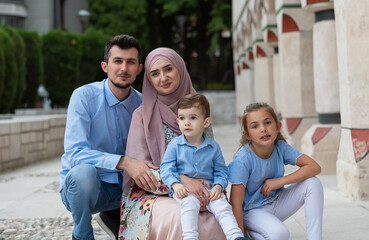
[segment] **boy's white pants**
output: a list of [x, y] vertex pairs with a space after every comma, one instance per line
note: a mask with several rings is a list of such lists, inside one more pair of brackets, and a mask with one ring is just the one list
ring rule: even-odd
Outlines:
[[301, 182], [293, 184], [282, 191], [277, 200], [272, 203], [248, 211], [244, 213], [244, 225], [246, 237], [256, 240], [263, 240], [267, 239], [274, 240], [286, 240], [290, 238], [290, 233], [286, 226], [282, 222], [291, 216], [303, 205], [305, 205], [306, 237], [309, 240], [322, 240], [322, 221], [324, 197], [322, 184], [318, 178], [312, 177]]
[[[197, 198], [192, 195], [188, 193], [187, 197], [179, 199], [173, 193], [173, 198], [180, 204], [181, 214], [181, 221], [183, 236], [183, 240], [198, 240], [198, 216], [200, 208], [200, 202]], [[233, 240], [239, 237], [243, 237], [243, 233], [238, 226], [237, 222], [233, 214], [231, 206], [228, 202], [222, 193], [222, 198], [214, 201], [210, 201], [206, 208], [209, 211], [214, 214], [222, 229], [227, 239], [228, 240]]]

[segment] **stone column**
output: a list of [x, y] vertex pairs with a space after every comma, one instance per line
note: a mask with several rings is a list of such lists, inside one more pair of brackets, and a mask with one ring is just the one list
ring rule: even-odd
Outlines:
[[249, 54], [246, 50], [246, 53], [242, 54], [240, 60], [239, 64], [240, 70], [240, 77], [237, 79], [236, 84], [236, 109], [237, 119], [238, 123], [241, 123], [241, 119], [246, 106], [252, 102], [254, 101], [253, 84], [254, 77], [253, 70], [253, 65], [252, 61], [248, 60]]
[[[236, 109], [237, 121], [240, 125], [242, 116], [246, 106], [251, 103], [255, 101], [254, 94], [254, 85], [253, 58], [252, 48], [250, 45], [251, 40], [250, 31], [250, 23], [241, 22], [239, 32], [241, 36], [238, 40], [238, 45], [237, 47], [239, 56], [237, 66], [237, 78], [235, 79], [236, 87]], [[243, 19], [247, 19], [247, 17], [243, 15]]]
[[240, 109], [239, 102], [242, 101], [242, 95], [243, 83], [241, 75], [241, 70], [239, 62], [239, 60], [234, 60], [234, 70], [235, 80], [234, 78], [235, 84], [235, 88], [236, 106], [236, 113], [237, 119], [241, 113], [242, 110]]
[[[243, 111], [241, 105], [239, 104], [245, 100], [243, 99], [245, 95], [243, 95], [244, 90], [245, 86], [244, 81], [244, 77], [240, 74], [242, 73], [240, 59], [239, 57], [237, 60], [234, 60], [234, 66], [235, 84], [236, 107], [236, 109], [237, 123], [239, 120], [237, 119], [239, 119]], [[237, 56], [237, 53], [234, 53], [234, 56]]]
[[273, 70], [273, 49], [267, 43], [261, 42], [255, 42], [253, 49], [254, 55], [256, 57], [254, 61], [255, 96], [255, 102], [266, 102], [275, 108], [274, 95]]
[[244, 110], [245, 110], [246, 106], [253, 102], [255, 102], [254, 83], [254, 62], [252, 50], [248, 49], [246, 52], [245, 57], [242, 64], [242, 73], [244, 81], [244, 89], [242, 94], [244, 95], [244, 100], [239, 103], [242, 110], [240, 117], [242, 118]]
[[275, 109], [277, 113], [281, 114], [283, 105], [282, 104], [282, 85], [280, 75], [279, 57], [280, 58], [278, 51], [279, 53], [279, 48], [277, 47], [274, 48], [273, 63], [273, 72], [274, 92], [274, 97]]
[[253, 44], [254, 64], [254, 68], [255, 98], [256, 102], [266, 102], [275, 107], [274, 101], [273, 66], [273, 48], [265, 41], [262, 29], [264, 23], [268, 22], [267, 15], [264, 8], [262, 6], [261, 2], [255, 2], [253, 7], [249, 8], [255, 12], [251, 15], [252, 19], [252, 38]]
[[365, 200], [369, 200], [369, 99], [368, 95], [369, 91], [369, 49], [368, 45], [369, 33], [369, 17], [368, 13], [369, 5], [369, 1], [365, 0], [357, 0], [353, 2], [352, 0], [335, 0], [334, 3], [337, 35], [339, 80], [341, 117], [341, 134], [337, 165], [337, 181], [339, 189], [354, 199]]
[[338, 151], [340, 134], [340, 116], [339, 91], [337, 53], [336, 36], [336, 29], [334, 15], [333, 3], [325, 0], [301, 0], [303, 8], [314, 13], [315, 17], [315, 21], [313, 29], [314, 75], [315, 103], [315, 108], [318, 114], [319, 124], [315, 124], [309, 128], [303, 137], [301, 151], [310, 156], [320, 164], [323, 174], [336, 174], [336, 163]]
[[272, 74], [271, 80], [272, 78], [273, 92], [270, 96], [274, 99], [270, 102], [275, 109], [277, 113], [281, 113], [282, 106], [281, 101], [281, 97], [282, 95], [281, 90], [281, 86], [279, 74], [279, 66], [278, 43], [278, 34], [274, 4], [274, 1], [264, 1], [263, 5], [261, 25], [263, 37], [264, 42], [268, 44], [268, 52], [271, 56], [270, 57], [272, 64], [271, 70]]
[[288, 142], [301, 151], [301, 138], [310, 127], [318, 121], [315, 109], [314, 84], [313, 81], [313, 59], [312, 28], [314, 21], [314, 15], [306, 10], [301, 9], [301, 5], [300, 1], [282, 0], [276, 1], [278, 34], [280, 75], [282, 86], [282, 112], [283, 122], [287, 127], [289, 136], [287, 136]]

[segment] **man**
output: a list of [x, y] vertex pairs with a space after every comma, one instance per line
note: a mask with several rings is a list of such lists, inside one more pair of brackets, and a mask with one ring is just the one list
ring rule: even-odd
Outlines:
[[100, 82], [88, 84], [76, 89], [72, 94], [68, 108], [64, 145], [65, 152], [61, 158], [62, 168], [60, 172], [60, 191], [62, 200], [65, 206], [72, 214], [74, 222], [74, 228], [72, 239], [94, 239], [93, 230], [91, 224], [92, 214], [101, 212], [96, 218], [102, 227], [113, 239], [117, 238], [119, 223], [119, 210], [122, 191], [122, 174], [125, 170], [133, 179], [146, 178], [152, 190], [157, 183], [149, 168], [156, 168], [152, 165], [142, 160], [135, 160], [125, 157], [126, 142], [133, 111], [141, 104], [141, 94], [131, 86], [142, 69], [141, 59], [142, 55], [141, 47], [138, 41], [129, 35], [118, 35], [109, 40], [105, 47], [104, 60], [101, 64], [102, 69], [107, 73], [107, 78]]

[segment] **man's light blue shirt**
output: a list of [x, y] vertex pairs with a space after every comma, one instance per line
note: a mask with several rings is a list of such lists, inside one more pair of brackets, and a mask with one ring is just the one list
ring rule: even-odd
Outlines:
[[212, 187], [217, 184], [221, 185], [223, 190], [227, 187], [228, 181], [227, 175], [228, 171], [220, 148], [217, 142], [212, 139], [207, 137], [204, 132], [204, 142], [198, 147], [195, 146], [188, 143], [183, 134], [177, 137], [173, 138], [167, 147], [164, 157], [160, 166], [160, 174], [164, 183], [171, 188], [173, 183], [179, 182], [179, 175], [185, 175], [192, 178], [201, 178], [210, 182]]
[[62, 168], [60, 172], [60, 189], [63, 186], [65, 177], [71, 168], [79, 164], [90, 164], [94, 166], [98, 169], [98, 173], [102, 181], [110, 183], [119, 183], [118, 175], [121, 171], [115, 168], [120, 159], [125, 153], [128, 133], [131, 121], [133, 111], [140, 105], [142, 101], [140, 93], [131, 87], [130, 95], [124, 101], [119, 101], [112, 93], [108, 85], [108, 79], [102, 80], [104, 81], [91, 83], [78, 88], [74, 91], [69, 102], [64, 142], [64, 148], [65, 152], [61, 158]]
[[262, 187], [266, 179], [272, 179], [279, 178], [284, 176], [284, 166], [288, 164], [292, 165], [296, 165], [297, 158], [303, 154], [281, 139], [275, 145], [270, 158], [266, 159], [259, 158], [252, 150], [248, 144], [243, 146], [236, 154], [232, 161], [228, 166], [229, 172], [229, 180], [231, 184], [242, 184], [245, 188], [245, 192], [243, 206], [243, 210], [245, 211], [271, 203], [276, 199], [283, 188], [272, 190], [266, 199], [261, 193]]

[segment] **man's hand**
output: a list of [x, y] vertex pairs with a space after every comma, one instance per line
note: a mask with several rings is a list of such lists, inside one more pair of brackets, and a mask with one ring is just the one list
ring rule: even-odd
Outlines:
[[221, 185], [217, 184], [211, 189], [211, 194], [209, 200], [212, 201], [217, 200], [221, 198], [222, 198], [222, 189]]
[[188, 177], [184, 175], [180, 175], [180, 181], [185, 187], [188, 193], [190, 193], [196, 197], [200, 202], [202, 211], [208, 204], [210, 195], [208, 191], [204, 186], [203, 184], [205, 184], [210, 190], [210, 182], [206, 180], [202, 179], [197, 179]]
[[160, 168], [144, 160], [140, 160], [127, 157], [121, 157], [121, 158], [116, 167], [118, 169], [123, 170], [135, 181], [138, 186], [144, 189], [150, 189], [153, 191], [155, 191], [159, 184], [154, 176], [150, 170], [150, 168], [154, 169], [158, 169]]
[[176, 183], [172, 184], [172, 187], [174, 191], [177, 198], [181, 199], [187, 196], [187, 191], [183, 185], [179, 183]]

